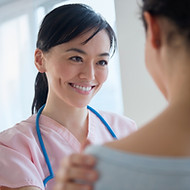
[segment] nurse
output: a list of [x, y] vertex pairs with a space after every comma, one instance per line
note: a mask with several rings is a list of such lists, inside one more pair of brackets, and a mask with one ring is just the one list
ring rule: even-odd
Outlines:
[[145, 50], [145, 64], [152, 78], [160, 91], [168, 101], [167, 107], [157, 116], [138, 130], [138, 131], [127, 137], [117, 141], [106, 143], [104, 146], [94, 145], [87, 148], [86, 152], [95, 156], [97, 160], [96, 168], [100, 176], [100, 178], [94, 186], [94, 190], [186, 190], [190, 189], [190, 55], [189, 51], [190, 43], [190, 0], [143, 0], [141, 10], [142, 18], [145, 28], [146, 37]]
[[[39, 72], [38, 72], [35, 83], [35, 95], [32, 107], [32, 116], [0, 134], [0, 190], [18, 189], [31, 190], [43, 189], [52, 190], [54, 183], [54, 174], [59, 167], [60, 162], [64, 157], [73, 153], [79, 153], [81, 149], [87, 141], [91, 144], [102, 144], [113, 140], [115, 136], [120, 139], [136, 130], [136, 125], [134, 121], [126, 117], [115, 114], [102, 111], [97, 111], [87, 106], [93, 97], [100, 89], [106, 80], [108, 75], [108, 68], [110, 56], [115, 49], [116, 40], [114, 32], [108, 23], [98, 14], [93, 11], [90, 7], [80, 4], [68, 4], [57, 8], [48, 13], [43, 20], [38, 34], [37, 45], [35, 52], [35, 65]], [[64, 189], [72, 188], [72, 182], [75, 178], [73, 175], [70, 185]], [[86, 175], [81, 175], [81, 180], [85, 179], [90, 176]], [[79, 167], [78, 171], [81, 171]]]

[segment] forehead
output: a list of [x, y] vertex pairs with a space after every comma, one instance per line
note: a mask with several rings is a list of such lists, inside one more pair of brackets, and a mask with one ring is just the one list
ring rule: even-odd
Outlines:
[[85, 43], [83, 43], [87, 40], [94, 34], [95, 30], [90, 30], [92, 31], [87, 32], [76, 37], [68, 42], [60, 44], [60, 45], [54, 47], [54, 48], [58, 48], [58, 47], [62, 49], [63, 50], [65, 50], [69, 48], [80, 48], [85, 49], [85, 48], [89, 49], [93, 49], [95, 51], [105, 51], [109, 52], [110, 48], [110, 39], [107, 32], [104, 30], [99, 31], [96, 35], [93, 36], [90, 40]]
[[[95, 30], [92, 30], [90, 31], [80, 35], [68, 42], [68, 43], [73, 44], [77, 44], [84, 45], [93, 44], [100, 43], [100, 44], [98, 45], [102, 46], [101, 45], [109, 44], [110, 47], [110, 40], [108, 35], [106, 31], [104, 30], [99, 31], [98, 33], [94, 35]], [[100, 42], [102, 41], [103, 42], [105, 43], [101, 43]], [[89, 40], [87, 39], [92, 38]]]

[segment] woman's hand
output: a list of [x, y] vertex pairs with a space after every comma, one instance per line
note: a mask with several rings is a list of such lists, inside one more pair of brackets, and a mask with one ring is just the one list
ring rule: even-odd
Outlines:
[[92, 190], [93, 188], [93, 184], [98, 178], [98, 172], [93, 169], [96, 163], [96, 161], [94, 157], [89, 155], [79, 154], [73, 154], [69, 156], [64, 158], [59, 169], [56, 174], [56, 184], [54, 188], [54, 190]]

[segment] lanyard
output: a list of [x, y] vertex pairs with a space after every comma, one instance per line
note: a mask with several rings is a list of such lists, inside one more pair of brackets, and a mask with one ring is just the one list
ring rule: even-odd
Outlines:
[[[41, 134], [40, 130], [39, 121], [39, 120], [41, 113], [43, 110], [45, 106], [44, 104], [38, 111], [36, 118], [36, 128], [37, 134], [41, 148], [47, 165], [49, 170], [50, 175], [44, 179], [43, 184], [44, 182], [44, 186], [46, 186], [47, 182], [53, 178], [54, 178], [54, 175], [52, 167], [46, 150]], [[114, 139], [118, 139], [117, 138], [115, 134], [109, 125], [99, 113], [91, 107], [89, 106], [86, 107], [97, 116], [105, 126], [110, 134], [111, 134]]]

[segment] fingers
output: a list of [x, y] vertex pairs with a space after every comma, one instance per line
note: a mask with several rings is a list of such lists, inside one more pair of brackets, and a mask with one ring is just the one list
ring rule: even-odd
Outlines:
[[94, 167], [96, 163], [96, 159], [92, 156], [91, 155], [79, 154], [73, 154], [69, 156], [64, 159], [63, 160], [61, 165], [64, 167], [66, 166], [70, 167], [68, 166], [79, 166]]
[[93, 188], [93, 184], [98, 178], [98, 173], [94, 169], [95, 163], [96, 165], [96, 160], [93, 156], [81, 154], [73, 154], [64, 158], [59, 169], [56, 174], [56, 184], [54, 190], [76, 190], [92, 190]]
[[63, 167], [59, 169], [56, 175], [57, 180], [62, 181], [66, 181], [80, 183], [88, 182], [89, 183], [93, 182], [97, 180], [98, 176], [96, 171], [90, 168], [75, 166], [71, 166], [73, 167]]

